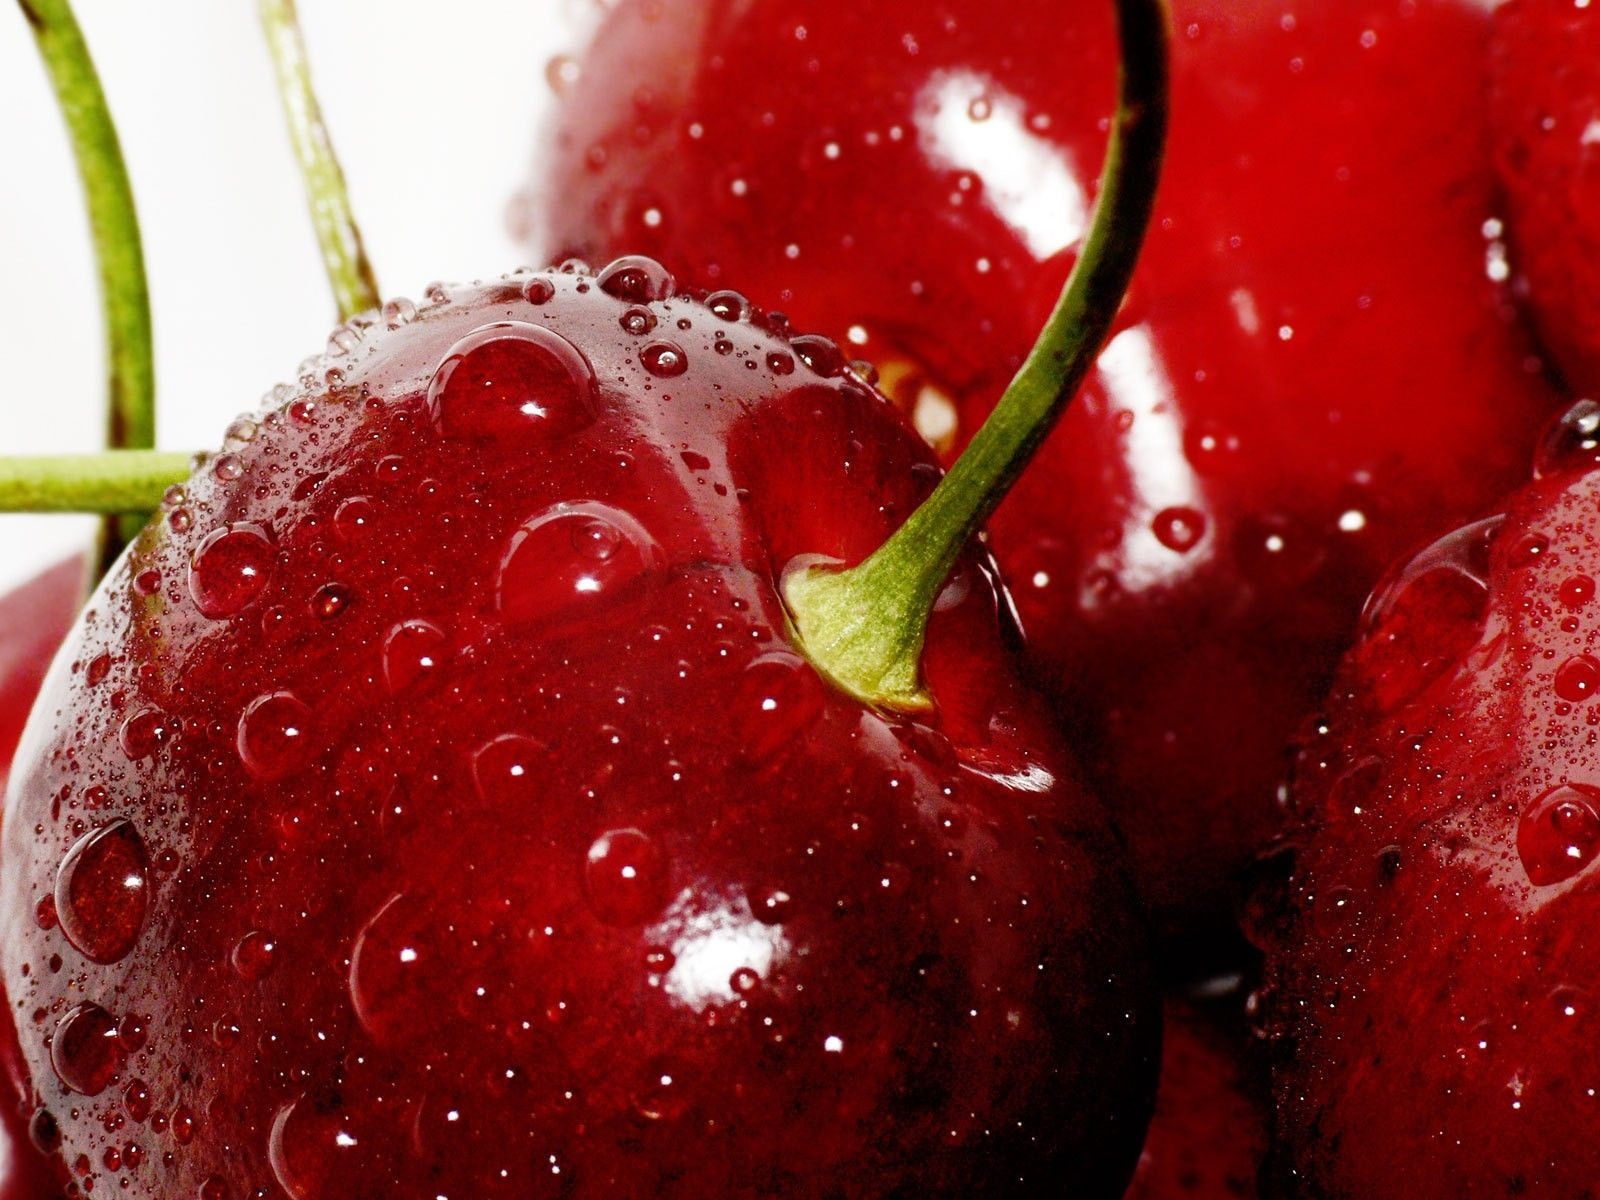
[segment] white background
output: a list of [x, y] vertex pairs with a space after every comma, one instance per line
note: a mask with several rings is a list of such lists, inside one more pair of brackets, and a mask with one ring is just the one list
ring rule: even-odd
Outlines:
[[[140, 210], [154, 306], [161, 448], [211, 448], [229, 421], [324, 343], [334, 318], [252, 0], [77, 0], [76, 9], [117, 119]], [[417, 296], [429, 281], [495, 275], [521, 264], [505, 221], [509, 197], [529, 179], [536, 131], [549, 112], [546, 66], [554, 55], [574, 50], [599, 10], [594, 0], [299, 0], [316, 82], [384, 294]], [[93, 261], [70, 149], [29, 30], [16, 5], [0, 2], [0, 427], [0, 454], [95, 449], [103, 423], [103, 347]], [[0, 516], [0, 589], [20, 580], [88, 536], [83, 518]]]

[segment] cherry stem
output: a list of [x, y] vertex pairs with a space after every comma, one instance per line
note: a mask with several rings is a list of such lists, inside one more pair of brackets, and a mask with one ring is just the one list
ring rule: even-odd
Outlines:
[[143, 514], [158, 508], [166, 488], [190, 476], [195, 455], [145, 450], [113, 450], [87, 454], [0, 456], [0, 512], [126, 514]]
[[294, 0], [260, 0], [260, 14], [272, 60], [293, 148], [301, 172], [325, 269], [341, 320], [378, 307], [382, 303], [379, 291], [349, 199], [345, 178], [332, 144], [312, 82], [307, 55]]
[[1080, 386], [1107, 337], [1129, 283], [1150, 220], [1163, 157], [1168, 111], [1167, 14], [1164, 0], [1116, 0], [1122, 54], [1118, 98], [1094, 218], [1064, 289], [1030, 354], [989, 418], [930, 496], [876, 552], [852, 569], [812, 566], [790, 570], [783, 582], [784, 598], [801, 645], [814, 664], [848, 692], [875, 706], [914, 711], [932, 706], [921, 681], [920, 664], [927, 623], [938, 594], [964, 547], [1006, 495]]
[[[107, 351], [106, 439], [115, 448], [149, 449], [155, 440], [155, 380], [151, 313], [142, 243], [135, 202], [118, 135], [96, 68], [68, 0], [17, 0], [30, 26], [68, 131], [85, 199], [85, 205], [98, 267]], [[107, 521], [100, 532], [98, 558], [107, 566], [135, 530], [124, 523]]]

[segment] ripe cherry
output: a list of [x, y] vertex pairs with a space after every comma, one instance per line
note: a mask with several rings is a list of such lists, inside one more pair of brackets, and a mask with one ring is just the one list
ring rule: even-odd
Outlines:
[[1582, 432], [1589, 406], [1583, 405], [1548, 438], [1535, 481], [1507, 499], [1500, 513], [1449, 535], [1394, 573], [1374, 597], [1359, 641], [1300, 753], [1292, 801], [1300, 822], [1292, 833], [1291, 920], [1266, 942], [1274, 968], [1264, 1000], [1268, 1034], [1280, 1040], [1277, 1111], [1294, 1193], [1327, 1197], [1518, 1195], [1582, 1196], [1591, 1190], [1600, 1162], [1589, 1117], [1600, 1075], [1594, 1032], [1596, 949], [1587, 929], [1600, 891], [1600, 773], [1591, 667], [1600, 648], [1593, 580], [1600, 576], [1595, 517], [1600, 481]]
[[[1323, 690], [1368, 589], [1389, 561], [1480, 511], [1518, 478], [1535, 430], [1555, 401], [1509, 319], [1496, 281], [1504, 256], [1484, 224], [1496, 214], [1484, 92], [1488, 14], [1477, 0], [1366, 0], [1343, 4], [1177, 0], [1173, 137], [1151, 240], [1120, 321], [1085, 394], [990, 527], [1043, 677], [1059, 697], [1078, 748], [1118, 815], [1146, 893], [1176, 927], [1223, 908], [1230, 881], [1278, 822], [1284, 742]], [[697, 0], [622, 0], [609, 15], [567, 88], [553, 161], [524, 224], [547, 249], [603, 256], [641, 246], [706, 288], [731, 278], [878, 365], [885, 387], [916, 407], [922, 429], [953, 454], [1007, 380], [1077, 249], [1100, 155], [1115, 46], [1102, 4], [1020, 0], [997, 22], [990, 4], [768, 0], [711, 8]]]
[[1507, 206], [1507, 233], [1515, 270], [1545, 342], [1579, 395], [1600, 395], [1600, 124], [1600, 17], [1586, 4], [1560, 0], [1513, 0], [1496, 8], [1494, 53], [1495, 153]]
[[[1013, 632], [988, 558], [966, 551], [934, 610], [921, 665], [933, 708], [897, 714], [846, 696], [801, 655], [778, 582], [801, 555], [853, 563], [880, 545], [937, 481], [931, 454], [897, 412], [823, 352], [741, 302], [680, 297], [659, 267], [637, 261], [593, 275], [579, 267], [444, 292], [397, 321], [367, 319], [181, 488], [94, 598], [39, 711], [53, 715], [19, 765], [1, 872], [5, 977], [41, 1102], [99, 1194], [322, 1197], [1032, 1195], [1065, 1187], [1114, 1198], [1132, 1170], [1151, 1097], [1155, 1020], [1139, 926], [1113, 839], [1008, 658]], [[133, 1141], [142, 1162], [105, 1158]], [[33, 919], [47, 897], [61, 919]]]

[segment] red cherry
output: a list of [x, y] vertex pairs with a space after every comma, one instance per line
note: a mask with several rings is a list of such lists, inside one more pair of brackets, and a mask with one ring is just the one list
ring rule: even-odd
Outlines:
[[[1555, 401], [1508, 316], [1483, 229], [1498, 211], [1487, 150], [1486, 7], [1475, 0], [1365, 0], [1343, 4], [1244, 0], [1177, 0], [1172, 127], [1156, 222], [1119, 325], [1087, 387], [989, 529], [1043, 677], [1055, 690], [1081, 753], [1118, 813], [1146, 892], [1174, 926], [1224, 909], [1229, 883], [1278, 823], [1284, 743], [1321, 694], [1368, 591], [1389, 561], [1472, 516], [1523, 475], [1534, 432]], [[872, 362], [943, 452], [954, 454], [1009, 378], [1076, 253], [1101, 156], [1116, 48], [1104, 4], [1019, 0], [998, 21], [990, 4], [753, 0], [708, 18], [702, 0], [621, 0], [609, 14], [564, 98], [551, 171], [543, 171], [534, 221], [552, 249], [598, 257], [642, 246], [695, 286], [722, 287], [731, 278]]]
[[1505, 235], [1510, 247], [1509, 268], [1521, 279], [1540, 333], [1577, 392], [1591, 395], [1600, 390], [1600, 125], [1600, 15], [1574, 0], [1511, 0], [1495, 8], [1494, 77], [1495, 157], [1506, 199]]
[[[39, 711], [62, 716], [29, 744], [0, 871], [5, 978], [23, 1013], [22, 1047], [65, 1152], [97, 1194], [432, 1198], [936, 1194], [1120, 1196], [1152, 1102], [1154, 1005], [1141, 933], [1113, 838], [1008, 655], [1015, 634], [987, 559], [968, 551], [929, 623], [924, 679], [937, 707], [916, 717], [881, 713], [825, 683], [795, 645], [777, 583], [798, 555], [860, 561], [926, 496], [937, 469], [904, 418], [813, 341], [796, 345], [749, 307], [677, 296], [658, 265], [633, 258], [594, 276], [579, 268], [444, 293], [396, 328], [365, 328], [332, 384], [306, 384], [235, 453], [237, 471], [204, 473], [185, 486], [185, 522], [156, 521], [103, 586], [72, 640], [74, 658], [104, 667], [58, 677]], [[272, 562], [244, 609], [214, 618], [183, 588], [153, 607], [133, 580], [178, 577], [215, 529], [270, 528]], [[146, 710], [171, 734], [125, 754], [123, 722]], [[71, 861], [119, 863], [82, 889], [58, 887], [62, 862]], [[312, 602], [335, 582], [348, 599], [331, 618]], [[98, 787], [92, 813], [58, 803]], [[42, 899], [79, 909], [39, 923]]]
[[1269, 937], [1268, 1027], [1294, 1052], [1278, 1055], [1277, 1112], [1296, 1191], [1337, 1200], [1386, 1196], [1583, 1195], [1600, 1169], [1587, 1106], [1600, 1082], [1592, 982], [1600, 963], [1589, 928], [1600, 891], [1600, 772], [1593, 691], [1600, 633], [1591, 605], [1570, 606], [1571, 581], [1600, 572], [1595, 533], [1600, 474], [1591, 468], [1550, 474], [1508, 498], [1504, 515], [1456, 540], [1473, 552], [1401, 572], [1343, 667], [1321, 720], [1300, 751], [1292, 803], [1301, 820], [1289, 835], [1294, 862], [1288, 922]]

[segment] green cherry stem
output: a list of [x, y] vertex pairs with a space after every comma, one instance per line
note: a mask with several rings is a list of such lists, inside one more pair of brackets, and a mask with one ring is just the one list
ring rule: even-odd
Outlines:
[[1116, 0], [1122, 55], [1118, 99], [1094, 218], [1070, 277], [1034, 348], [987, 421], [931, 495], [883, 545], [862, 563], [848, 569], [812, 565], [789, 570], [783, 582], [784, 598], [800, 643], [815, 665], [848, 692], [875, 706], [906, 710], [926, 709], [932, 703], [921, 684], [920, 659], [932, 605], [963, 548], [997, 507], [1076, 392], [1105, 341], [1129, 283], [1151, 215], [1163, 155], [1168, 112], [1167, 15], [1164, 0]]
[[189, 477], [194, 460], [192, 454], [136, 450], [116, 450], [82, 455], [37, 455], [0, 457], [0, 512], [127, 514], [145, 514], [159, 507], [166, 488]]
[[31, 28], [68, 130], [83, 189], [98, 266], [108, 350], [108, 441], [113, 446], [139, 449], [154, 446], [155, 414], [152, 327], [145, 266], [135, 204], [119, 140], [97, 72], [68, 0], [17, 0]]
[[351, 207], [345, 178], [332, 144], [314, 88], [294, 0], [260, 0], [260, 14], [272, 60], [293, 149], [301, 171], [324, 266], [341, 320], [378, 307], [382, 299]]

